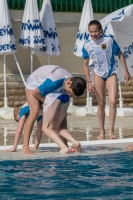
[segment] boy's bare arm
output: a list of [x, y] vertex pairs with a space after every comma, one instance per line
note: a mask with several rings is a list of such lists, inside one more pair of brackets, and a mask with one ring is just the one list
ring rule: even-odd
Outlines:
[[85, 59], [87, 60], [84, 60], [84, 69], [85, 75], [88, 85], [88, 91], [93, 92], [94, 92], [94, 87], [91, 82], [90, 77], [89, 63], [89, 59]]
[[85, 59], [87, 60], [84, 60], [84, 69], [85, 75], [87, 82], [90, 81], [90, 71], [88, 66], [89, 64], [89, 59]]
[[18, 142], [19, 144], [20, 137], [21, 137], [24, 126], [25, 121], [26, 117], [25, 115], [19, 120], [17, 129], [15, 135], [14, 144], [12, 148], [4, 150], [7, 152], [15, 152], [17, 148]]
[[34, 97], [43, 103], [45, 99], [41, 94], [38, 88], [36, 88], [32, 93]]
[[130, 79], [131, 78], [129, 73], [128, 70], [125, 59], [122, 53], [118, 53], [120, 54], [118, 56], [121, 63], [123, 67], [124, 71], [124, 75], [125, 81], [129, 81]]

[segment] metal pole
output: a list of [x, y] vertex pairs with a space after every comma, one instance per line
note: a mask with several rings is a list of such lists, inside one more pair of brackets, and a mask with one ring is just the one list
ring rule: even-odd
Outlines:
[[107, 2], [106, 0], [105, 2], [105, 12], [107, 12], [108, 11]]
[[33, 71], [33, 59], [32, 48], [31, 49], [31, 74]]
[[48, 54], [48, 65], [50, 65], [50, 56]]
[[[63, 4], [62, 0], [61, 0], [60, 5], [60, 10], [63, 11]], [[64, 1], [65, 0], [63, 0], [63, 1]]]
[[[119, 83], [119, 87], [118, 85], [119, 91], [119, 98], [120, 96], [119, 101], [119, 107], [122, 108], [123, 107], [123, 103], [122, 92], [120, 80], [120, 76], [119, 67], [119, 63], [118, 65], [118, 71]], [[116, 29], [116, 25], [115, 28], [115, 36], [117, 43], [118, 41], [117, 40]], [[118, 60], [117, 58], [117, 62], [118, 64]]]
[[66, 11], [68, 11], [68, 0], [66, 0]]
[[96, 1], [96, 7], [95, 5], [96, 9], [96, 12], [98, 12], [98, 4], [97, 0]]
[[76, 0], [76, 13], [78, 10], [78, 0]]
[[71, 11], [73, 11], [73, 7], [72, 0], [71, 1]]
[[103, 4], [102, 0], [101, 0], [100, 5], [100, 12], [104, 11], [103, 10]]
[[7, 139], [7, 129], [8, 128], [4, 127], [4, 147], [6, 145]]
[[14, 58], [16, 63], [21, 76], [24, 84], [25, 86], [25, 79], [24, 78], [20, 67], [15, 54], [13, 54]]
[[55, 11], [59, 10], [58, 9], [58, 7], [57, 0], [55, 0]]
[[87, 92], [86, 105], [88, 107], [90, 107], [89, 95], [88, 86], [88, 82], [87, 84]]
[[8, 101], [7, 96], [6, 82], [6, 59], [4, 54], [4, 107], [7, 108], [7, 99]]
[[15, 8], [15, 4], [14, 0], [12, 1], [12, 5], [13, 9]]
[[110, 1], [110, 12], [112, 12], [112, 1]]

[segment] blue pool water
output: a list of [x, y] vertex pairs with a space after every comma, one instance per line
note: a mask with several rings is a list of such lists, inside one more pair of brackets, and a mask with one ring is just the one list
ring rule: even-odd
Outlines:
[[125, 152], [113, 154], [107, 154], [92, 156], [83, 155], [79, 156], [69, 156], [65, 157], [51, 158], [21, 161], [0, 161], [0, 200], [10, 200], [51, 199], [71, 200], [72, 199], [76, 200], [80, 199], [103, 200], [114, 200], [119, 199], [124, 200], [128, 199], [129, 200], [133, 199], [133, 153]]

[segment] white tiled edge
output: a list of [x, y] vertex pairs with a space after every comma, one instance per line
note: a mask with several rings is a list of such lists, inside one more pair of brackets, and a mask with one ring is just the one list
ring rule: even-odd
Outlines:
[[[118, 143], [116, 144], [125, 143], [133, 143], [133, 138], [125, 138], [127, 139], [122, 139], [106, 140], [101, 140], [85, 141], [80, 141], [80, 142], [82, 146], [89, 145], [97, 145], [101, 144], [99, 145], [110, 144], [114, 144]], [[56, 143], [43, 143], [45, 144], [40, 144], [39, 147], [58, 147]], [[4, 146], [0, 146], [0, 150], [4, 150], [12, 147], [14, 145], [8, 145]], [[17, 149], [22, 149], [22, 145], [18, 145]], [[68, 144], [71, 145], [70, 141]], [[34, 145], [29, 145], [32, 146]]]

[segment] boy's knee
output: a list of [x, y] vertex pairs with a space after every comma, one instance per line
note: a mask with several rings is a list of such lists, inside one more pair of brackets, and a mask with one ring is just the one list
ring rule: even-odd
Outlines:
[[37, 118], [39, 113], [39, 112], [38, 108], [34, 108], [30, 110], [30, 115], [32, 115], [32, 117]]
[[42, 127], [42, 132], [46, 133], [49, 129], [53, 129], [53, 126], [50, 124], [44, 124]]
[[104, 108], [105, 106], [105, 102], [104, 101], [100, 101], [98, 104], [98, 105], [100, 108]]
[[42, 132], [45, 133], [47, 129], [47, 128], [44, 124], [42, 127]]
[[117, 100], [113, 99], [109, 102], [109, 106], [112, 107], [116, 107], [116, 101]]

